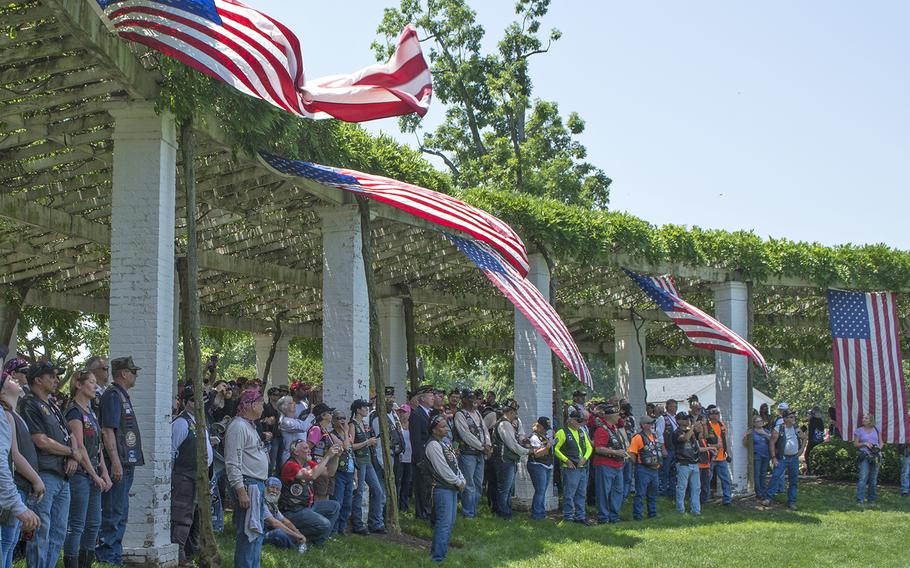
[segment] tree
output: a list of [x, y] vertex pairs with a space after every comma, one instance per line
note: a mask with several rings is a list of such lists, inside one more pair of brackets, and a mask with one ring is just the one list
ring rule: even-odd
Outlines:
[[532, 57], [546, 53], [562, 34], [555, 28], [548, 33], [545, 44], [541, 32], [541, 21], [548, 11], [550, 0], [517, 0], [515, 10], [517, 19], [506, 28], [495, 52], [484, 53], [481, 43], [486, 30], [476, 22], [476, 14], [464, 0], [401, 0], [400, 7], [387, 9], [377, 31], [381, 38], [372, 44], [379, 60], [385, 60], [394, 50], [394, 41], [404, 24], [414, 23], [430, 46], [428, 50], [434, 79], [434, 95], [446, 108], [445, 120], [432, 132], [424, 132], [420, 117], [413, 115], [401, 119], [401, 130], [416, 134], [420, 151], [442, 159], [461, 188], [483, 185], [555, 198], [563, 203], [602, 208], [608, 204], [610, 179], [600, 170], [585, 161], [586, 149], [575, 138], [584, 131], [585, 123], [575, 112], [563, 118], [555, 102], [532, 98], [533, 87], [528, 64]]

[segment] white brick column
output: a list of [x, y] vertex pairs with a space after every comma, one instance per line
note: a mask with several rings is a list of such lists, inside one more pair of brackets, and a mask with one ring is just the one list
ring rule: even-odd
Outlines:
[[355, 398], [369, 398], [369, 309], [362, 252], [360, 221], [356, 205], [322, 209], [323, 275], [323, 327], [324, 401], [331, 406], [347, 409]]
[[395, 400], [400, 404], [406, 403], [407, 379], [407, 351], [403, 302], [401, 298], [383, 298], [377, 302], [377, 309], [381, 333], [380, 334], [382, 345], [382, 364], [386, 384], [395, 388]]
[[[270, 386], [288, 385], [289, 377], [289, 346], [290, 338], [284, 334], [277, 343], [275, 352], [269, 373], [271, 377]], [[272, 334], [254, 334], [256, 357], [256, 369], [257, 377], [265, 381], [266, 377], [264, 376], [265, 366], [273, 340]]]
[[[643, 361], [646, 365], [646, 340], [647, 324], [639, 320], [617, 320], [613, 321], [614, 329], [615, 361], [618, 394], [630, 402], [636, 417], [644, 416], [646, 409], [645, 377], [643, 371]], [[640, 326], [636, 337], [636, 326]]]
[[[520, 406], [519, 415], [526, 435], [530, 435], [532, 426], [540, 416], [550, 417], [551, 424], [555, 424], [552, 414], [553, 410], [553, 378], [552, 351], [538, 332], [519, 310], [514, 310], [514, 387], [515, 397]], [[545, 299], [549, 300], [550, 275], [543, 254], [535, 253], [529, 256], [530, 269], [527, 277], [538, 289]], [[515, 485], [517, 505], [529, 508], [534, 490], [523, 459], [519, 467]], [[558, 506], [557, 498], [552, 492], [551, 484], [547, 497], [547, 510], [553, 510]]]
[[146, 566], [176, 566], [177, 546], [170, 543], [170, 480], [172, 464], [170, 416], [173, 397], [175, 270], [174, 242], [175, 226], [176, 128], [172, 115], [156, 114], [153, 103], [142, 103], [112, 112], [116, 120], [114, 135], [110, 304], [110, 354], [112, 358], [130, 356], [142, 370], [131, 394], [142, 437], [145, 466], [137, 467], [130, 497], [130, 514], [124, 542], [124, 562]]
[[[728, 444], [732, 450], [732, 461], [730, 469], [734, 493], [742, 494], [748, 491], [749, 477], [749, 457], [746, 449], [740, 442], [746, 429], [750, 428], [751, 412], [749, 405], [748, 368], [749, 360], [744, 356], [715, 351], [716, 400], [727, 428], [728, 436]], [[748, 286], [741, 282], [726, 282], [715, 287], [715, 315], [719, 321], [748, 341]]]

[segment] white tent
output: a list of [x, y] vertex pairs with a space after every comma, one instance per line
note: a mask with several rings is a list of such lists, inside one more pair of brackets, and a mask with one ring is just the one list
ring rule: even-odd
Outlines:
[[[680, 402], [680, 410], [687, 408], [686, 400], [693, 394], [697, 396], [703, 407], [716, 403], [715, 374], [700, 375], [654, 379], [646, 379], [647, 402], [662, 403], [672, 398]], [[752, 388], [753, 408], [757, 411], [761, 404], [765, 403], [772, 407], [775, 401], [757, 389]]]

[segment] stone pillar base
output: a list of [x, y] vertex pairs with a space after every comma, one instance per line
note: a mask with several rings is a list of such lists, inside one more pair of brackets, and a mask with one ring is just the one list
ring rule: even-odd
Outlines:
[[171, 543], [155, 548], [123, 548], [123, 561], [125, 566], [136, 566], [166, 568], [174, 568], [178, 566], [178, 545]]
[[[519, 465], [516, 475], [515, 486], [515, 495], [513, 499], [513, 509], [521, 511], [530, 511], [534, 492], [533, 484], [527, 470], [524, 459]], [[558, 507], [558, 497], [555, 493], [552, 483], [548, 489], [545, 505], [546, 511], [555, 511]]]

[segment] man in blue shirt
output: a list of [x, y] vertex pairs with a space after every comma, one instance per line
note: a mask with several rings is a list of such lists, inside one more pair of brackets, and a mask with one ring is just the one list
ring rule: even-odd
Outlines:
[[109, 361], [113, 380], [102, 396], [100, 404], [102, 436], [108, 468], [113, 485], [109, 492], [102, 494], [102, 522], [96, 554], [97, 561], [117, 565], [122, 564], [122, 543], [129, 511], [129, 494], [133, 481], [135, 467], [144, 465], [140, 434], [136, 416], [128, 392], [135, 385], [140, 368], [133, 363], [132, 357], [119, 357]]

